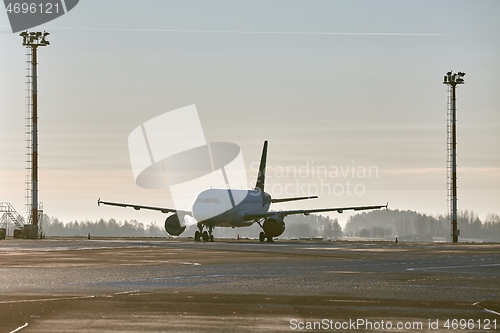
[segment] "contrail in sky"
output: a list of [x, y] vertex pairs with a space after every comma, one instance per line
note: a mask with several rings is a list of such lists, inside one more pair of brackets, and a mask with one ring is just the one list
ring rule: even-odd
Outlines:
[[40, 27], [40, 29], [51, 30], [72, 30], [95, 31], [110, 31], [133, 32], [156, 32], [179, 33], [195, 33], [218, 34], [251, 34], [274, 35], [341, 35], [364, 36], [446, 36], [446, 34], [420, 33], [408, 33], [390, 32], [386, 33], [378, 32], [315, 32], [293, 31], [254, 31], [232, 30], [201, 30], [179, 29], [156, 29], [134, 28], [84, 28], [62, 27]]

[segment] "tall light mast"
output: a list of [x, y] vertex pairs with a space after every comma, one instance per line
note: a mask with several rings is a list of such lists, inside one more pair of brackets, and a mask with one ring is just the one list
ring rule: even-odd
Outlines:
[[26, 131], [27, 141], [27, 168], [31, 168], [31, 175], [26, 175], [31, 177], [31, 182], [27, 181], [27, 191], [26, 195], [27, 199], [27, 207], [29, 203], [29, 198], [31, 198], [31, 209], [27, 208], [31, 218], [31, 223], [34, 229], [35, 235], [31, 235], [30, 239], [36, 237], [38, 230], [38, 217], [39, 213], [38, 200], [38, 132], [37, 120], [38, 118], [37, 107], [37, 48], [41, 46], [46, 46], [51, 44], [45, 38], [50, 34], [47, 32], [31, 32], [25, 31], [20, 34], [23, 39], [23, 44], [26, 48], [26, 61], [32, 65], [27, 64], [27, 75], [26, 79], [27, 87]]
[[453, 73], [450, 70], [444, 77], [443, 83], [449, 86], [448, 113], [448, 190], [448, 194], [450, 202], [450, 215], [452, 227], [452, 231], [451, 238], [454, 243], [458, 242], [459, 231], [457, 228], [457, 180], [456, 139], [456, 86], [460, 84], [464, 84], [464, 79], [465, 73], [461, 72]]

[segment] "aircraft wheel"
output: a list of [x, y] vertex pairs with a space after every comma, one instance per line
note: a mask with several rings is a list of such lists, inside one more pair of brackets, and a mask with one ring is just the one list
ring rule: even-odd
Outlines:
[[266, 236], [264, 232], [260, 232], [259, 237], [260, 242], [264, 242], [264, 241], [266, 238]]
[[214, 238], [213, 235], [210, 235], [209, 237], [209, 241], [212, 242], [214, 242]]
[[205, 230], [202, 234], [203, 241], [205, 241], [205, 242], [209, 240], [208, 232], [206, 231]]
[[269, 242], [273, 242], [273, 237], [269, 236], [267, 238], [268, 243]]
[[200, 241], [201, 235], [202, 234], [198, 231], [196, 231], [194, 236], [194, 240], [196, 241]]

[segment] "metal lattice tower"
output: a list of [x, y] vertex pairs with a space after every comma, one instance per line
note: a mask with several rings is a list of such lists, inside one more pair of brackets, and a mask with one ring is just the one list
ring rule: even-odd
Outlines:
[[41, 213], [38, 202], [38, 128], [37, 124], [38, 120], [37, 105], [37, 48], [40, 46], [46, 46], [51, 44], [45, 38], [50, 34], [46, 32], [31, 32], [25, 31], [20, 34], [23, 39], [23, 44], [26, 48], [26, 129], [25, 133], [26, 137], [26, 208], [29, 215], [28, 221], [33, 227], [33, 234], [38, 234], [39, 230], [39, 221]]
[[453, 152], [452, 145], [453, 141], [452, 120], [452, 91], [451, 86], [448, 86], [447, 111], [447, 205], [448, 217], [451, 223], [452, 210], [453, 204], [452, 205], [453, 189], [452, 191], [453, 186], [452, 181], [453, 172], [452, 165], [453, 157], [452, 150]]
[[463, 76], [465, 76], [464, 72], [453, 73], [450, 70], [444, 77], [443, 83], [448, 85], [448, 121], [447, 125], [448, 149], [448, 165], [447, 170], [448, 194], [451, 224], [452, 228], [451, 238], [454, 243], [458, 241], [459, 232], [457, 222], [457, 181], [456, 136], [456, 86], [459, 84], [464, 84]]
[[32, 96], [32, 47], [26, 47], [26, 97], [25, 126], [26, 162], [25, 168], [26, 172], [25, 177], [25, 190], [26, 188], [25, 199], [26, 213], [30, 214], [32, 206], [32, 154], [33, 150], [32, 143], [33, 128], [32, 123], [33, 107]]

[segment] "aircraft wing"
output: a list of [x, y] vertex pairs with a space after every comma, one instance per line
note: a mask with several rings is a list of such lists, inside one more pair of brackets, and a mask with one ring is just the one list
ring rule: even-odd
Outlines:
[[299, 197], [287, 198], [271, 199], [271, 203], [277, 203], [293, 201], [304, 200], [311, 199], [315, 199], [319, 197], [317, 196], [309, 196], [305, 197]]
[[299, 210], [277, 211], [271, 211], [263, 213], [253, 214], [246, 214], [243, 219], [247, 221], [263, 218], [270, 217], [276, 215], [283, 217], [288, 215], [301, 214], [308, 215], [312, 213], [336, 211], [343, 214], [343, 211], [351, 210], [356, 211], [377, 209], [388, 208], [388, 202], [386, 205], [370, 206], [349, 207], [333, 208], [323, 208], [319, 209]]
[[139, 205], [123, 203], [119, 203], [102, 201], [98, 198], [98, 206], [101, 204], [122, 207], [131, 207], [135, 209], [135, 210], [146, 209], [159, 211], [163, 213], [179, 213], [188, 215], [192, 215], [190, 211], [178, 210], [169, 208], [157, 207]]

